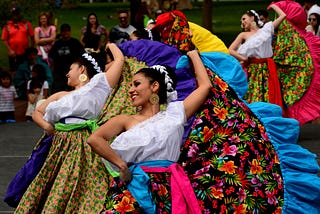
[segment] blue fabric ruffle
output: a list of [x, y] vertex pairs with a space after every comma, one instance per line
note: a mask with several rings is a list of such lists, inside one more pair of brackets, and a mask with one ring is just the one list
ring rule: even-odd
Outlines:
[[[212, 70], [231, 86], [236, 93], [241, 98], [245, 95], [248, 89], [247, 78], [245, 73], [240, 64], [233, 56], [219, 52], [201, 52], [201, 58], [204, 65]], [[176, 68], [179, 69], [183, 68], [189, 65], [189, 61], [188, 57], [184, 55], [179, 60], [177, 63]]]
[[259, 102], [250, 104], [249, 107], [263, 123], [270, 139], [274, 147], [278, 154], [284, 183], [284, 205], [282, 209], [282, 213], [307, 213], [320, 213], [320, 179], [317, 174], [320, 170], [319, 166], [316, 159], [316, 155], [305, 149], [299, 145], [297, 143], [299, 135], [299, 122], [294, 119], [282, 117], [281, 107], [268, 103]]

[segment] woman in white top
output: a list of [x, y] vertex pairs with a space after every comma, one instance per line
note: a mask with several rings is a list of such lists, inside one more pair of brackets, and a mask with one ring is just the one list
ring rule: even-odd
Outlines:
[[48, 134], [54, 134], [51, 148], [43, 166], [38, 174], [28, 188], [15, 211], [17, 213], [28, 213], [32, 212], [39, 213], [43, 212], [66, 213], [96, 213], [102, 209], [104, 193], [108, 187], [108, 177], [105, 171], [101, 158], [92, 151], [89, 145], [85, 142], [92, 130], [97, 127], [94, 120], [98, 117], [108, 97], [118, 82], [121, 75], [124, 58], [122, 53], [118, 47], [114, 44], [107, 44], [115, 60], [105, 73], [102, 70], [95, 59], [87, 53], [84, 53], [81, 58], [72, 64], [67, 75], [68, 81], [68, 85], [74, 87], [74, 91], [64, 91], [53, 94], [36, 109], [32, 117], [35, 123], [43, 129]]
[[[154, 160], [164, 160], [177, 161], [180, 153], [180, 144], [184, 129], [184, 125], [188, 118], [192, 116], [205, 100], [212, 86], [204, 66], [197, 51], [194, 50], [187, 53], [193, 64], [198, 84], [198, 88], [195, 90], [183, 101], [169, 102], [176, 99], [175, 84], [176, 86], [175, 74], [172, 70], [164, 66], [154, 66], [150, 68], [141, 69], [134, 75], [129, 93], [131, 97], [133, 106], [141, 108], [141, 111], [134, 115], [119, 115], [114, 117], [108, 121], [98, 129], [88, 138], [88, 142], [94, 151], [113, 164], [115, 169], [120, 171], [120, 178], [124, 181], [131, 181], [131, 174], [127, 165], [128, 162], [140, 162]], [[169, 103], [165, 111], [160, 111], [160, 104], [165, 104]], [[107, 141], [118, 135], [110, 146]]]
[[272, 47], [272, 40], [274, 33], [274, 29], [278, 27], [285, 18], [287, 16], [277, 5], [273, 4], [267, 9], [271, 8], [276, 12], [278, 16], [274, 21], [263, 24], [259, 18], [259, 15], [253, 10], [249, 10], [241, 17], [241, 23], [244, 31], [240, 33], [229, 47], [230, 54], [240, 61], [242, 64], [244, 69], [247, 73], [249, 88], [245, 98], [249, 103], [257, 101], [263, 101], [273, 103], [282, 106], [281, 92], [276, 70], [275, 64], [271, 58], [273, 54]]

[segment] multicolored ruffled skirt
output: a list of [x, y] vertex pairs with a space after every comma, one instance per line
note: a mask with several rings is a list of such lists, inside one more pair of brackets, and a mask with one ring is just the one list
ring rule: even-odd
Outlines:
[[[180, 158], [178, 162], [184, 169], [189, 178], [202, 213], [300, 213], [307, 210], [311, 213], [316, 213], [320, 211], [320, 207], [318, 203], [320, 199], [320, 178], [316, 175], [320, 171], [315, 155], [297, 144], [299, 132], [299, 124], [297, 120], [282, 117], [282, 109], [277, 105], [261, 102], [247, 103], [243, 98], [248, 89], [246, 75], [241, 66], [232, 56], [217, 52], [215, 53], [202, 53], [201, 57], [207, 69], [209, 75], [214, 86], [204, 105], [186, 127], [186, 136], [182, 144]], [[102, 213], [142, 213], [142, 207], [132, 195], [126, 185], [114, 177], [109, 188]], [[172, 188], [170, 182], [171, 176], [170, 172], [147, 172], [150, 180], [149, 188], [156, 206], [156, 213], [174, 213], [171, 202], [173, 196], [171, 194]], [[177, 88], [180, 100], [194, 89], [195, 83], [187, 57], [183, 56], [176, 62], [178, 77], [185, 80], [185, 88], [181, 85]], [[163, 49], [168, 47], [151, 41], [134, 41], [134, 43], [124, 44], [121, 48], [127, 56], [134, 56], [140, 50], [162, 47]], [[150, 65], [150, 58], [155, 59], [157, 55], [145, 55], [136, 57], [136, 61], [143, 61]], [[314, 188], [315, 190], [310, 195], [310, 190]], [[184, 79], [187, 75], [190, 79]]]

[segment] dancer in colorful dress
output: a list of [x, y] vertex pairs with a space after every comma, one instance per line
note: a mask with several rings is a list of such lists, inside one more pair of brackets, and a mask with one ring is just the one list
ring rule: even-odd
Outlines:
[[290, 1], [282, 1], [274, 3], [286, 13], [286, 20], [279, 26], [274, 43], [274, 54], [273, 58], [277, 66], [278, 73], [281, 84], [283, 99], [286, 109], [286, 116], [297, 119], [301, 125], [315, 120], [320, 117], [320, 95], [319, 91], [320, 85], [320, 38], [305, 30], [307, 23], [307, 17], [303, 8], [298, 2]]
[[66, 213], [96, 213], [102, 208], [104, 196], [108, 186], [108, 177], [105, 171], [104, 166], [99, 156], [92, 152], [90, 146], [85, 143], [88, 136], [97, 126], [94, 120], [98, 117], [108, 97], [118, 82], [121, 74], [124, 59], [122, 53], [115, 44], [107, 44], [114, 58], [111, 67], [104, 73], [95, 59], [86, 53], [83, 54], [81, 58], [73, 63], [68, 74], [68, 84], [76, 89], [70, 92], [60, 92], [52, 95], [42, 104], [37, 108], [33, 116], [34, 121], [48, 134], [54, 134], [51, 148], [44, 164], [40, 171], [28, 188], [14, 213], [38, 213], [43, 212]]
[[[170, 102], [178, 97], [175, 88], [176, 82], [173, 70], [168, 67], [157, 65], [139, 70], [133, 77], [132, 85], [129, 91], [133, 106], [141, 108], [136, 115], [129, 115], [123, 114], [112, 118], [98, 129], [88, 138], [88, 142], [94, 151], [113, 164], [109, 166], [114, 170], [119, 171], [121, 180], [127, 182], [131, 181], [131, 173], [128, 168], [127, 162], [135, 162], [143, 165], [155, 160], [158, 161], [151, 163], [150, 168], [154, 164], [162, 166], [159, 162], [169, 162], [170, 165], [178, 160], [180, 153], [180, 143], [182, 139], [184, 131], [184, 125], [187, 121], [203, 103], [212, 87], [197, 50], [194, 50], [187, 53], [195, 69], [195, 73], [198, 87], [184, 101]], [[160, 104], [168, 104], [165, 111], [160, 111]], [[117, 135], [119, 135], [110, 146], [107, 142]], [[150, 210], [156, 211], [155, 206], [145, 205]], [[145, 198], [139, 194], [143, 203], [147, 203]], [[194, 196], [194, 204], [200, 209]], [[193, 193], [190, 183], [189, 184], [191, 192], [187, 194]], [[197, 208], [188, 204], [193, 210]], [[131, 184], [132, 188], [136, 185]]]
[[[297, 144], [299, 125], [295, 119], [283, 118], [281, 108], [277, 105], [261, 102], [248, 103], [242, 99], [248, 90], [247, 78], [240, 63], [231, 55], [217, 53], [201, 53], [201, 58], [212, 81], [213, 87], [206, 102], [185, 127], [186, 138], [183, 138], [180, 157], [178, 162], [184, 169], [192, 185], [202, 213], [233, 213], [237, 212], [248, 213], [252, 212], [267, 213], [302, 213], [306, 210], [311, 213], [320, 213], [320, 208], [318, 202], [320, 198], [320, 180], [317, 174], [320, 170], [315, 154], [311, 153]], [[188, 75], [192, 69], [189, 64], [186, 56], [182, 56], [177, 50], [172, 49], [172, 54], [163, 55], [163, 53], [155, 50], [164, 50], [171, 46], [150, 41], [146, 42], [139, 40], [124, 44], [120, 47], [125, 56], [136, 57], [139, 63], [152, 65], [155, 60], [166, 60], [173, 58], [177, 66], [176, 71], [178, 79], [178, 86], [183, 82], [185, 87], [177, 87], [178, 97], [188, 96], [194, 89], [195, 79]], [[144, 167], [147, 171], [148, 178], [146, 182], [150, 182], [150, 193], [156, 206], [156, 213], [170, 213], [177, 210], [173, 209], [176, 196], [171, 183], [172, 171], [164, 169], [160, 172], [151, 171], [149, 167]], [[134, 192], [126, 185], [118, 179], [114, 178], [107, 193], [105, 207], [103, 213], [141, 212], [144, 208], [134, 196]], [[311, 195], [309, 189], [315, 189]], [[180, 56], [180, 60], [176, 60], [176, 56]]]
[[278, 16], [274, 21], [263, 24], [260, 20], [258, 13], [253, 10], [249, 10], [242, 16], [241, 21], [244, 32], [241, 32], [229, 47], [230, 54], [240, 61], [247, 73], [248, 79], [249, 89], [245, 98], [249, 103], [259, 101], [274, 103], [282, 107], [283, 106], [282, 102], [281, 90], [274, 61], [272, 59], [273, 54], [272, 47], [272, 40], [274, 33], [274, 31], [281, 23], [285, 19], [286, 15], [280, 8], [275, 5], [271, 5], [270, 8], [274, 9]]

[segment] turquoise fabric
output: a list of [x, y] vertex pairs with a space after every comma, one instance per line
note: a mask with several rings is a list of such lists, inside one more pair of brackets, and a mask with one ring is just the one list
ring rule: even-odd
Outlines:
[[282, 113], [280, 107], [272, 104], [259, 102], [260, 103], [253, 103], [249, 105], [250, 109], [260, 118], [266, 129], [269, 137], [278, 154], [284, 183], [284, 205], [282, 209], [282, 214], [303, 213], [320, 213], [320, 177], [316, 174], [320, 172], [320, 168], [317, 162], [315, 154], [297, 144], [299, 133], [299, 122], [294, 119], [281, 117]]
[[[232, 56], [221, 52], [204, 52], [200, 54], [200, 55], [204, 65], [212, 70], [231, 86], [241, 99], [246, 93], [248, 89], [247, 77], [245, 72], [242, 68], [241, 64]], [[181, 57], [177, 63], [176, 68], [179, 69], [183, 68], [189, 65], [189, 58], [185, 55]]]
[[161, 167], [168, 167], [172, 164], [174, 163], [174, 162], [163, 160], [156, 160], [154, 161], [148, 161], [141, 163], [136, 163], [133, 165], [129, 167], [129, 168], [132, 173], [132, 179], [131, 181], [127, 186], [128, 189], [139, 204], [144, 210], [144, 212], [148, 214], [152, 214], [156, 213], [156, 206], [153, 200], [151, 192], [149, 188], [150, 183], [150, 179], [148, 175], [142, 170], [140, 166]]

